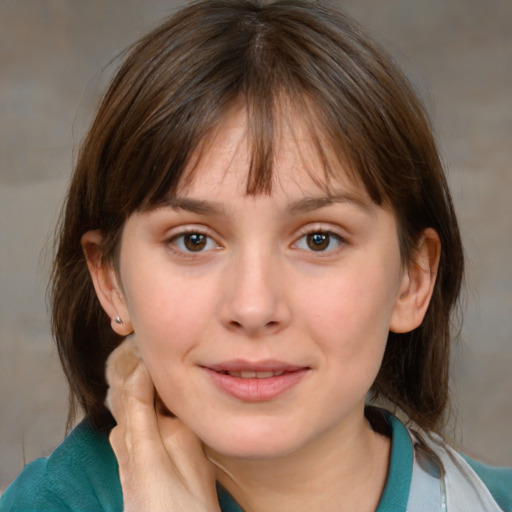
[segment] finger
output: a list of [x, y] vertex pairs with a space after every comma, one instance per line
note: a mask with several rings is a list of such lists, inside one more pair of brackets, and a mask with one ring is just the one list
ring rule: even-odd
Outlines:
[[180, 419], [163, 416], [158, 416], [158, 426], [163, 444], [167, 453], [172, 461], [174, 467], [181, 480], [194, 495], [203, 496], [211, 494], [215, 489], [215, 472], [214, 467], [205, 455], [202, 442]]
[[106, 376], [109, 387], [106, 403], [118, 423], [125, 423], [137, 418], [155, 421], [154, 402], [154, 386], [148, 371], [141, 358], [134, 336], [133, 335], [126, 338], [112, 353], [107, 360], [106, 371]]

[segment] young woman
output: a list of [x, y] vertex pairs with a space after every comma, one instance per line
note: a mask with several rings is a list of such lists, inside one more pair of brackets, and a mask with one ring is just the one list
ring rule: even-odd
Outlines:
[[463, 253], [452, 203], [431, 131], [420, 104], [402, 75], [354, 22], [327, 3], [306, 1], [206, 0], [186, 7], [134, 46], [109, 88], [80, 153], [63, 215], [53, 277], [53, 328], [74, 400], [86, 417], [50, 457], [32, 462], [2, 497], [2, 510], [271, 511], [496, 511], [512, 509], [512, 470], [489, 468], [462, 457], [443, 441], [442, 428], [447, 408], [451, 316], [457, 304], [463, 273]]

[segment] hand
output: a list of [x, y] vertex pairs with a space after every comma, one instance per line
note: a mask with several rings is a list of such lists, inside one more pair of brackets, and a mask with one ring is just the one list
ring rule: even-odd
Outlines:
[[130, 335], [119, 347], [114, 350], [108, 359], [106, 373], [109, 389], [106, 402], [117, 422], [110, 435], [110, 441], [118, 461], [125, 512], [220, 512], [216, 491], [214, 468], [205, 456], [201, 442], [179, 419], [163, 412], [163, 407], [155, 407], [155, 395], [154, 386], [148, 371], [139, 354], [134, 335]]

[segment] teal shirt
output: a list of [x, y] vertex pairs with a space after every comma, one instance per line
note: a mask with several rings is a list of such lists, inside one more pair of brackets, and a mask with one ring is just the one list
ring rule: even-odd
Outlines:
[[[83, 421], [70, 434], [49, 458], [38, 459], [27, 466], [1, 498], [0, 507], [2, 512], [62, 512], [66, 511], [83, 512], [121, 512], [123, 508], [121, 487], [119, 479], [117, 461], [105, 434], [93, 430], [87, 421]], [[387, 482], [376, 512], [406, 512], [411, 480], [413, 460], [413, 449], [409, 435], [403, 424], [393, 415], [385, 415], [392, 432], [392, 449]], [[512, 512], [512, 469], [491, 467], [466, 459], [488, 488], [503, 511]], [[228, 492], [219, 487], [218, 494], [222, 512], [243, 512]]]

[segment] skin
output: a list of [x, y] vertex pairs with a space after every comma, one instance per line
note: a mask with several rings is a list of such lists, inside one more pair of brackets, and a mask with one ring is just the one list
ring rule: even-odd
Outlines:
[[[413, 264], [404, 267], [400, 255], [396, 222], [392, 211], [373, 204], [362, 187], [348, 178], [347, 172], [338, 163], [339, 178], [323, 188], [318, 185], [324, 177], [322, 165], [299, 122], [280, 131], [272, 194], [249, 196], [244, 191], [249, 159], [244, 111], [235, 112], [226, 117], [195, 166], [191, 182], [178, 191], [178, 200], [148, 212], [132, 214], [126, 222], [122, 237], [118, 272], [101, 260], [101, 232], [87, 232], [82, 241], [98, 296], [111, 319], [120, 316], [124, 324], [111, 323], [119, 334], [136, 333], [137, 358], [151, 390], [136, 399], [132, 417], [145, 418], [136, 430], [145, 434], [133, 440], [134, 424], [120, 406], [112, 408], [120, 427], [111, 440], [120, 462], [125, 503], [144, 494], [144, 489], [133, 490], [132, 481], [152, 465], [125, 456], [148, 438], [164, 460], [201, 459], [200, 453], [168, 444], [178, 425], [199, 438], [208, 457], [197, 466], [215, 468], [214, 473], [190, 470], [191, 496], [199, 496], [206, 510], [212, 510], [212, 481], [218, 479], [246, 511], [281, 510], [284, 502], [292, 510], [375, 510], [384, 487], [389, 463], [390, 440], [371, 430], [364, 416], [364, 399], [379, 370], [389, 330], [403, 333], [420, 325], [432, 292], [439, 255], [439, 240], [433, 230], [423, 232]], [[240, 399], [217, 385], [211, 370], [239, 358], [256, 366], [267, 359], [303, 369], [299, 380], [283, 392], [265, 400]], [[179, 420], [155, 414], [151, 381], [163, 403]], [[137, 393], [143, 386], [117, 386], [117, 403]], [[172, 481], [182, 473], [164, 465], [151, 470]], [[114, 390], [123, 372], [111, 373], [109, 379]], [[151, 491], [152, 495], [166, 493], [164, 483]]]

